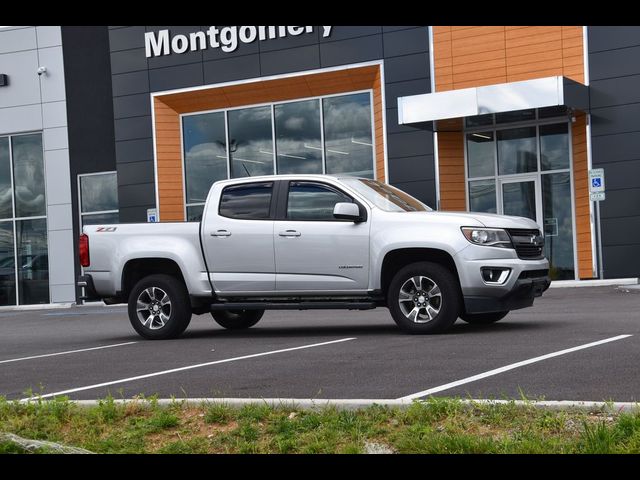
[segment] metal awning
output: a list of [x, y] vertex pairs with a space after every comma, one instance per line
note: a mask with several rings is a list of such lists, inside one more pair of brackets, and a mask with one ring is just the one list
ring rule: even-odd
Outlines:
[[398, 124], [410, 124], [420, 122], [436, 121], [487, 114], [556, 106], [566, 106], [571, 109], [589, 112], [589, 102], [588, 87], [578, 82], [562, 76], [555, 76], [530, 80], [506, 83], [427, 94], [398, 97]]

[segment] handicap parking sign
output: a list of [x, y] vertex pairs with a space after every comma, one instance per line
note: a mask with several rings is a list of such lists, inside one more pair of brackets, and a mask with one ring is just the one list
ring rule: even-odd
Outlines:
[[600, 168], [594, 169], [589, 170], [589, 177], [590, 181], [589, 186], [590, 193], [601, 193], [605, 191], [604, 169]]
[[602, 185], [602, 179], [598, 177], [594, 178], [592, 178], [592, 187], [597, 188], [601, 187]]

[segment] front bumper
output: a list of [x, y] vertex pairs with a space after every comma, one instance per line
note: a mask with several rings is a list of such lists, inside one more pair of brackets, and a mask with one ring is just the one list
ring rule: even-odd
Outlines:
[[464, 296], [465, 313], [483, 313], [509, 311], [528, 307], [532, 305], [535, 298], [541, 296], [543, 292], [549, 288], [551, 281], [549, 275], [530, 278], [519, 278], [509, 292], [499, 297], [487, 296]]

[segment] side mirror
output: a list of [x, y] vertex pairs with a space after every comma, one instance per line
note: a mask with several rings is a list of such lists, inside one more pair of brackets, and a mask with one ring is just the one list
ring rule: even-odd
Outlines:
[[349, 220], [356, 222], [362, 220], [360, 213], [359, 207], [356, 203], [342, 202], [335, 204], [333, 214], [336, 219], [340, 219]]

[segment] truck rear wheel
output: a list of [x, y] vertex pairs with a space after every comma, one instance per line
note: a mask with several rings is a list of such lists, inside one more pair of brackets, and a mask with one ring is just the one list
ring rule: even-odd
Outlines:
[[417, 262], [404, 267], [395, 274], [389, 286], [387, 294], [387, 304], [394, 320], [401, 329], [411, 334], [423, 334], [440, 333], [451, 327], [458, 317], [461, 307], [461, 302], [458, 284], [456, 279], [452, 272], [440, 264], [429, 262]]
[[138, 334], [145, 338], [158, 340], [176, 338], [186, 329], [190, 322], [192, 314], [188, 293], [184, 283], [175, 277], [163, 274], [154, 274], [143, 278], [132, 288], [128, 302], [128, 311], [130, 322]]
[[460, 318], [466, 322], [472, 324], [477, 324], [482, 325], [494, 323], [500, 320], [506, 316], [510, 311], [503, 311], [501, 312], [482, 313], [476, 314], [461, 314]]
[[255, 325], [262, 317], [264, 313], [264, 310], [215, 310], [211, 312], [213, 318], [218, 324], [227, 329], [235, 330], [246, 329]]

